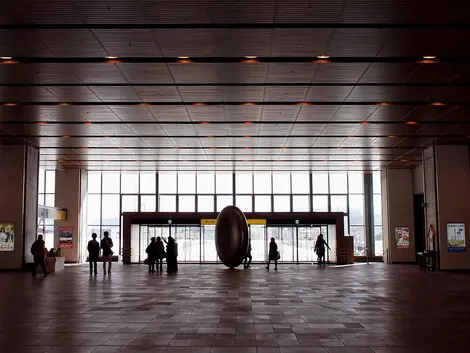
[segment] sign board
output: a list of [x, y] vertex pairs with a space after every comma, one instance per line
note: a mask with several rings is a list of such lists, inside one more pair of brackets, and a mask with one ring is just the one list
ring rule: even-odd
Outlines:
[[[248, 225], [266, 225], [266, 220], [264, 219], [248, 219], [247, 222]], [[201, 225], [216, 225], [216, 219], [201, 219]]]
[[449, 252], [465, 252], [466, 250], [465, 227], [465, 223], [447, 223], [447, 243]]
[[16, 230], [15, 223], [9, 222], [4, 222], [0, 221], [0, 251], [11, 252], [9, 251], [14, 251], [15, 246], [16, 234]]
[[38, 218], [50, 219], [54, 220], [63, 221], [67, 220], [67, 211], [64, 209], [60, 209], [52, 207], [43, 206], [39, 206], [38, 209]]
[[59, 227], [59, 246], [61, 249], [66, 248], [72, 248], [73, 236], [73, 232], [72, 227]]
[[407, 227], [396, 227], [395, 230], [395, 235], [396, 245], [397, 249], [408, 249], [409, 247], [409, 228]]

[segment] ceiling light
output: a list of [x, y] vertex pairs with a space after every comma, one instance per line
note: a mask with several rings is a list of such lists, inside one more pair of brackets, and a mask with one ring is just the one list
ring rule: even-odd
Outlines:
[[331, 57], [328, 55], [319, 55], [318, 54], [317, 59], [324, 60], [324, 59], [328, 59]]
[[40, 125], [46, 125], [49, 123], [46, 121], [39, 121], [35, 124]]
[[59, 106], [64, 107], [68, 106], [70, 104], [68, 103], [62, 102], [64, 103], [58, 103]]
[[247, 146], [245, 146], [244, 149], [251, 149], [251, 147]]
[[80, 148], [82, 149], [88, 149], [90, 147], [84, 146], [82, 147]]
[[371, 123], [367, 121], [363, 121], [363, 122], [360, 123], [364, 125], [370, 124]]
[[216, 149], [216, 147], [215, 146], [211, 146], [211, 147], [208, 148], [210, 149]]
[[423, 55], [423, 59], [427, 60], [431, 60], [436, 59], [436, 56], [428, 55], [424, 56]]
[[414, 121], [406, 121], [405, 124], [410, 125], [415, 125], [420, 124], [418, 122]]
[[378, 105], [383, 106], [390, 106], [391, 104], [392, 103], [384, 102], [380, 102], [382, 103], [378, 103]]
[[214, 137], [212, 136], [206, 136], [207, 139], [212, 139]]
[[348, 136], [349, 139], [354, 139], [356, 137], [354, 136]]
[[246, 139], [252, 138], [252, 136], [244, 136], [244, 138], [248, 138]]
[[403, 160], [400, 160], [400, 162], [405, 163], [409, 161], [405, 159], [401, 159]]
[[245, 56], [246, 59], [256, 59], [259, 57], [255, 56]]
[[0, 59], [3, 60], [10, 60], [13, 58], [10, 56], [1, 56]]
[[209, 125], [212, 123], [208, 122], [202, 122], [199, 124], [204, 125]]
[[250, 102], [246, 102], [242, 104], [245, 106], [255, 106], [256, 104], [257, 103]]
[[5, 103], [4, 106], [7, 107], [13, 107], [18, 105], [15, 103]]
[[61, 137], [64, 139], [68, 139], [71, 137], [67, 135], [65, 135]]
[[106, 59], [110, 59], [111, 60], [116, 59], [119, 57], [115, 56], [106, 56]]
[[93, 125], [93, 122], [85, 122], [84, 125]]
[[201, 102], [197, 102], [192, 104], [194, 106], [205, 106], [206, 104]]
[[251, 125], [254, 123], [250, 121], [246, 121], [242, 124]]
[[304, 106], [308, 106], [311, 104], [307, 102], [301, 102], [299, 103], [297, 104], [299, 105]]
[[433, 106], [445, 106], [446, 104], [447, 103], [439, 102], [434, 102], [430, 104]]
[[388, 138], [393, 139], [397, 138], [397, 136], [393, 135], [389, 135]]
[[143, 102], [145, 103], [137, 103], [137, 106], [141, 106], [145, 107], [149, 105], [150, 104]]
[[185, 60], [191, 58], [188, 56], [178, 56], [178, 59]]

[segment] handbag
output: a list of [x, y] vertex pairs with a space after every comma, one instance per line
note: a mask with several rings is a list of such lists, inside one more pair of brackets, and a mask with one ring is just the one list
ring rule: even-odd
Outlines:
[[276, 258], [276, 260], [280, 260], [281, 256], [280, 257], [280, 253], [281, 252], [277, 251]]
[[143, 263], [146, 265], [150, 264], [149, 263], [149, 259], [147, 259], [149, 258], [145, 259]]

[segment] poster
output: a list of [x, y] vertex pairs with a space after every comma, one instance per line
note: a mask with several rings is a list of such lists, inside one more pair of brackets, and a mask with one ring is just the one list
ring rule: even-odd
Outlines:
[[409, 228], [407, 227], [396, 227], [395, 230], [395, 237], [397, 249], [408, 249], [409, 247]]
[[59, 244], [60, 248], [72, 248], [72, 236], [73, 232], [71, 227], [60, 227], [59, 230]]
[[447, 223], [447, 234], [448, 252], [464, 252], [466, 251], [465, 228], [465, 224], [461, 223]]
[[15, 230], [16, 232], [15, 224], [11, 222], [0, 222], [0, 251], [14, 251], [15, 239]]

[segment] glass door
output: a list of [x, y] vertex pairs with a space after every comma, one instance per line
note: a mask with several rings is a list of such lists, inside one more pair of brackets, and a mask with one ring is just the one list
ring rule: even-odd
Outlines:
[[249, 230], [250, 234], [252, 251], [251, 252], [253, 259], [252, 261], [261, 262], [265, 262], [267, 258], [266, 245], [266, 225], [249, 225]]
[[267, 229], [266, 255], [265, 261], [266, 260], [269, 252], [269, 243], [272, 237], [273, 237], [278, 245], [278, 250], [281, 256], [279, 262], [296, 262], [296, 257], [295, 234], [293, 226], [268, 226]]
[[175, 239], [178, 245], [178, 262], [200, 262], [200, 247], [199, 243], [200, 237], [200, 226], [171, 226], [171, 234]]
[[[328, 242], [327, 226], [321, 226], [313, 225], [311, 226], [308, 225], [304, 226], [298, 226], [298, 262], [317, 262], [317, 257], [314, 251], [315, 244], [319, 234], [324, 234], [324, 239]], [[328, 254], [327, 259], [328, 261]]]
[[202, 225], [202, 262], [218, 262], [218, 258], [216, 250], [215, 241], [215, 225]]

